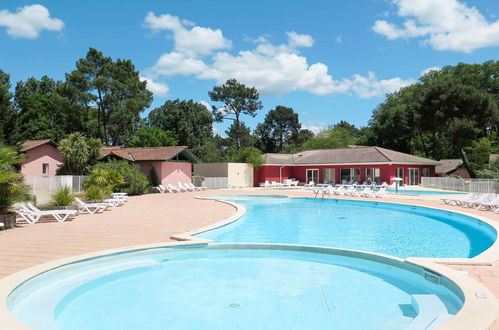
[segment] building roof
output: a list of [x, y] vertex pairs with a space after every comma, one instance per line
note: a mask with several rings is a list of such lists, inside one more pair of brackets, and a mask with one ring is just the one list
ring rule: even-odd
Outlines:
[[188, 159], [196, 163], [200, 161], [189, 151], [187, 146], [156, 147], [149, 147], [127, 148], [119, 146], [115, 146], [113, 147], [103, 147], [101, 150], [101, 156], [106, 157], [112, 155], [131, 161], [164, 161], [171, 160], [175, 157], [180, 154], [184, 155]]
[[435, 167], [435, 173], [441, 174], [445, 174], [455, 170], [459, 168], [463, 163], [462, 159], [443, 159], [439, 161], [439, 165]]
[[436, 161], [379, 147], [363, 146], [350, 146], [345, 148], [331, 149], [308, 150], [292, 154], [264, 154], [265, 164], [284, 165], [304, 165], [347, 164], [391, 163], [427, 165], [439, 165]]
[[50, 139], [42, 139], [40, 140], [28, 140], [23, 143], [21, 147], [21, 152], [25, 152], [27, 151], [46, 144], [50, 144], [54, 146], [55, 148], [56, 144]]

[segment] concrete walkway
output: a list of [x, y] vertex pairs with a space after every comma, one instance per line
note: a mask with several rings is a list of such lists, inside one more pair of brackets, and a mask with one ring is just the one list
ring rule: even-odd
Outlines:
[[[23, 225], [14, 229], [0, 231], [0, 278], [34, 265], [74, 255], [120, 247], [169, 241], [171, 235], [190, 231], [225, 219], [235, 213], [235, 208], [227, 204], [209, 200], [194, 199], [195, 195], [215, 193], [209, 191], [202, 193], [153, 194], [131, 197], [125, 205], [100, 214], [83, 214], [63, 223], [52, 222], [40, 222], [33, 225]], [[417, 196], [399, 195], [376, 200], [388, 202], [406, 203], [415, 205], [444, 208], [450, 211], [465, 211], [471, 215], [484, 216], [494, 221], [499, 221], [499, 213], [481, 211], [452, 206], [444, 206], [437, 195]], [[450, 266], [458, 270], [466, 272], [475, 279], [485, 284], [499, 298], [499, 255], [493, 266]], [[299, 197], [313, 197], [312, 193], [301, 189], [293, 190], [275, 190], [249, 189], [247, 190], [232, 190], [216, 191], [215, 194], [281, 194]], [[494, 329], [499, 329], [499, 322], [495, 323]], [[334, 198], [346, 198], [340, 196]]]
[[127, 246], [169, 241], [171, 235], [181, 233], [219, 221], [223, 220], [235, 212], [234, 207], [224, 203], [207, 200], [193, 199], [194, 193], [182, 193], [180, 194], [151, 194], [129, 198], [128, 202], [123, 206], [98, 214], [82, 214], [73, 219], [62, 223], [54, 222], [39, 222], [33, 225], [22, 225], [18, 228], [0, 231], [0, 278], [34, 265], [69, 256], [101, 250]]

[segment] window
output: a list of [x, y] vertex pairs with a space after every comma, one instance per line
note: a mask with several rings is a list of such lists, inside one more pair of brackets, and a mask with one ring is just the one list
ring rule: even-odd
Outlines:
[[396, 177], [398, 177], [404, 179], [404, 168], [396, 168]]
[[422, 171], [422, 176], [425, 177], [429, 177], [430, 175], [430, 169], [428, 168], [423, 168]]
[[49, 164], [47, 163], [43, 163], [42, 166], [42, 174], [44, 175], [48, 175], [49, 173]]
[[335, 182], [336, 179], [335, 174], [335, 169], [333, 168], [324, 168], [323, 171], [323, 179], [324, 183]]
[[380, 168], [366, 168], [365, 176], [365, 180], [369, 182], [370, 180], [370, 182], [379, 184], [380, 182]]
[[408, 184], [411, 185], [418, 185], [419, 183], [419, 168], [409, 168], [408, 171]]
[[340, 178], [343, 184], [343, 182], [349, 183], [351, 181], [357, 181], [357, 183], [360, 179], [360, 168], [344, 168], [340, 169]]
[[306, 176], [307, 178], [306, 183], [311, 183], [309, 182], [313, 181], [315, 185], [319, 183], [319, 170], [317, 169], [307, 169], [306, 172]]

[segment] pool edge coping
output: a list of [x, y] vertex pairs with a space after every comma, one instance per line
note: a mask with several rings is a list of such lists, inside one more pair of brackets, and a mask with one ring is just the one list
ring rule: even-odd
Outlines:
[[[493, 245], [481, 254], [473, 258], [468, 259], [460, 258], [439, 258], [413, 258], [401, 259], [407, 262], [434, 272], [445, 277], [460, 288], [465, 298], [463, 305], [457, 314], [437, 328], [447, 330], [483, 329], [490, 329], [496, 320], [499, 313], [499, 305], [497, 299], [492, 292], [481, 283], [445, 265], [445, 261], [457, 261], [464, 259], [463, 264], [472, 265], [481, 265], [475, 259], [494, 247], [499, 254], [498, 238]], [[206, 198], [206, 194], [194, 198], [213, 200], [230, 205], [236, 209], [236, 213], [226, 219], [207, 226], [183, 233], [170, 236], [177, 241], [123, 247], [92, 252], [69, 257], [33, 266], [10, 275], [0, 280], [0, 318], [5, 326], [10, 330], [21, 330], [30, 329], [15, 317], [10, 311], [7, 304], [9, 295], [18, 287], [28, 280], [44, 272], [69, 264], [93, 258], [119, 253], [156, 248], [208, 244], [214, 242], [193, 235], [223, 226], [236, 221], [246, 213], [246, 208], [241, 205], [227, 201], [211, 198]], [[499, 226], [493, 225], [490, 219], [484, 221], [479, 217], [461, 212], [451, 211], [439, 208], [414, 205], [403, 203], [390, 203], [435, 209], [462, 214], [482, 221], [492, 226], [499, 235]], [[476, 296], [477, 291], [495, 299], [481, 299]], [[293, 198], [311, 198], [309, 197], [298, 197], [281, 194], [273, 194]], [[359, 251], [366, 254], [378, 255], [370, 252]], [[398, 259], [391, 256], [382, 256], [386, 258]], [[333, 247], [328, 248], [342, 250]], [[388, 202], [378, 201], [382, 203]]]

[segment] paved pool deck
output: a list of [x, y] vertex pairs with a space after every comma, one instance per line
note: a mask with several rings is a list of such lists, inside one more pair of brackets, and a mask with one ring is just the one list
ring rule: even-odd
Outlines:
[[[300, 189], [286, 190], [255, 189], [227, 190], [214, 190], [203, 192], [193, 192], [170, 194], [151, 194], [130, 197], [126, 205], [98, 214], [81, 214], [71, 220], [61, 223], [50, 221], [41, 221], [33, 225], [21, 224], [17, 228], [0, 231], [0, 278], [35, 265], [80, 254], [121, 247], [171, 241], [171, 236], [200, 228], [222, 221], [235, 213], [236, 209], [231, 205], [211, 200], [196, 199], [194, 196], [214, 194], [280, 194], [299, 197], [314, 197], [311, 192]], [[445, 205], [440, 201], [441, 195], [390, 195], [385, 198], [375, 200], [387, 202], [404, 203], [415, 205], [442, 208], [451, 211], [458, 211], [487, 218], [492, 221], [499, 221], [499, 213], [490, 212]], [[492, 266], [472, 266], [454, 265], [450, 266], [481, 282], [499, 298], [499, 254]], [[370, 200], [365, 198], [334, 196], [339, 199], [353, 199]], [[499, 321], [492, 327], [499, 330]]]

